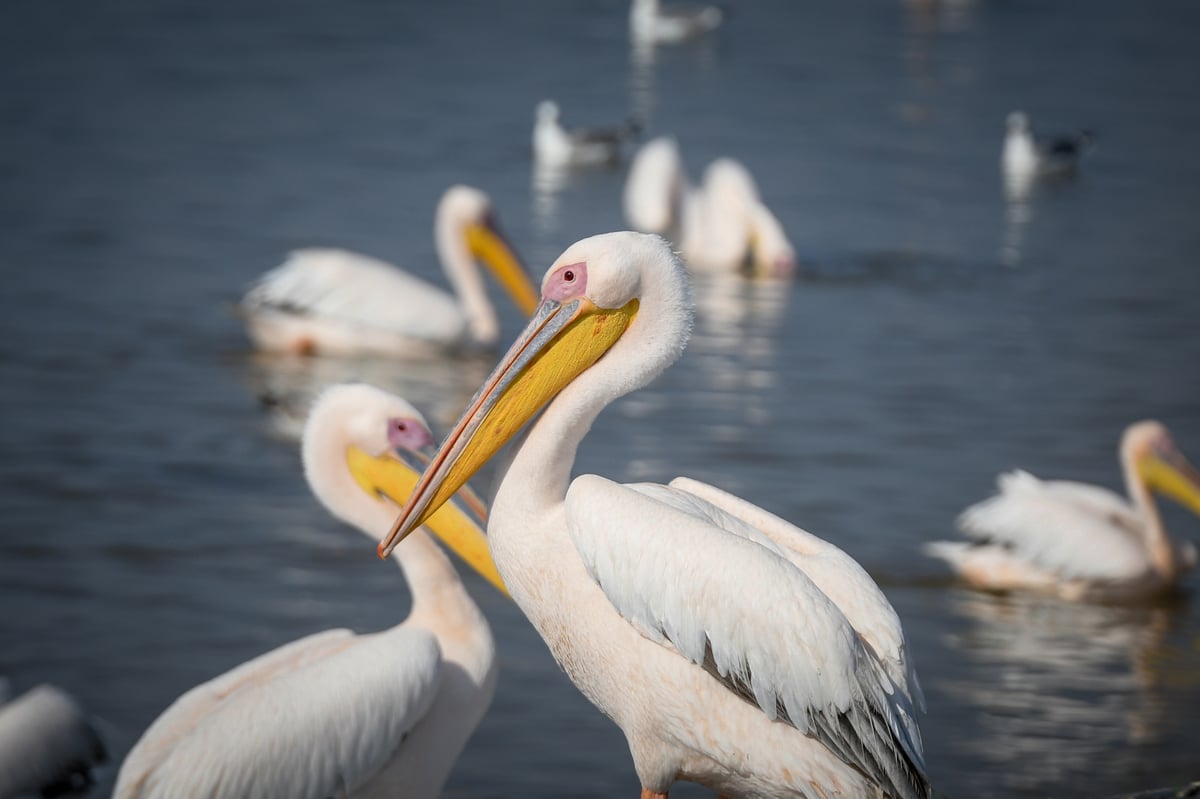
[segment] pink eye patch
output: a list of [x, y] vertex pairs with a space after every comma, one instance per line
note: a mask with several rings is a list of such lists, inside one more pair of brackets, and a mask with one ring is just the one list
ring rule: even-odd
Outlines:
[[586, 291], [587, 279], [587, 267], [585, 262], [563, 266], [553, 273], [547, 282], [543, 291], [543, 297], [559, 302], [563, 302], [574, 297], [581, 296]]

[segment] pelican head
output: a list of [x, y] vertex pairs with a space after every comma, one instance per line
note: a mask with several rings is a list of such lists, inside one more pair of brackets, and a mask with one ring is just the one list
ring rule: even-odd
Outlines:
[[[457, 489], [550, 401], [570, 387], [577, 400], [595, 409], [649, 381], [680, 355], [690, 331], [691, 315], [685, 268], [668, 244], [658, 236], [623, 232], [589, 237], [569, 247], [543, 277], [541, 301], [524, 331], [506, 353], [432, 459], [419, 485], [378, 550], [385, 557], [399, 541], [426, 521]], [[589, 371], [587, 386], [571, 383]]]
[[1148, 488], [1171, 498], [1200, 515], [1200, 474], [1187, 460], [1177, 447], [1164, 424], [1153, 420], [1145, 420], [1130, 425], [1123, 434], [1121, 445], [1121, 455], [1122, 461], [1133, 466], [1133, 471]]
[[455, 185], [446, 190], [440, 201], [437, 212], [437, 238], [448, 251], [457, 252], [465, 239], [466, 249], [471, 258], [483, 264], [511, 296], [524, 315], [531, 313], [538, 301], [537, 292], [520, 259], [499, 228], [489, 197], [481, 190], [463, 185]]
[[[316, 496], [341, 519], [362, 529], [384, 531], [377, 519], [385, 519], [407, 500], [432, 452], [433, 439], [422, 415], [408, 402], [367, 384], [340, 384], [326, 389], [316, 400], [305, 428], [302, 446], [305, 474]], [[507, 593], [492, 561], [480, 523], [451, 502], [429, 517], [427, 526], [442, 542], [502, 592]], [[472, 493], [460, 498], [478, 514], [483, 506]], [[342, 477], [347, 474], [354, 485]]]

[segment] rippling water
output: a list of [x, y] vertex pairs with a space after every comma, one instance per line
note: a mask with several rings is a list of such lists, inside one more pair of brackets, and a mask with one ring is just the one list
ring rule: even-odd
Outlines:
[[[1156, 415], [1200, 458], [1199, 170], [1195, 4], [979, 2], [738, 3], [720, 38], [683, 48], [630, 52], [623, 2], [313, 2], [72, 4], [17, 0], [0, 29], [0, 275], [0, 502], [0, 669], [18, 690], [49, 680], [75, 693], [100, 722], [118, 762], [146, 725], [181, 691], [272, 646], [328, 626], [381, 629], [407, 612], [406, 589], [361, 536], [334, 523], [306, 492], [295, 447], [258, 408], [260, 391], [302, 397], [329, 380], [364, 377], [409, 395], [444, 429], [490, 367], [486, 359], [452, 364], [267, 360], [251, 354], [228, 307], [246, 283], [298, 245], [342, 245], [396, 261], [440, 284], [431, 235], [433, 203], [450, 182], [470, 182], [491, 192], [508, 233], [539, 272], [573, 239], [622, 226], [619, 170], [562, 177], [531, 172], [527, 147], [535, 101], [555, 96], [570, 121], [595, 124], [639, 113], [649, 134], [676, 133], [693, 174], [721, 153], [745, 160], [798, 246], [805, 268], [791, 285], [711, 278], [696, 285], [697, 332], [682, 361], [653, 385], [609, 409], [580, 453], [578, 468], [624, 479], [667, 479], [682, 472], [723, 485], [843, 546], [879, 580], [903, 618], [930, 703], [923, 724], [932, 778], [945, 796], [1089, 796], [1198, 777], [1194, 719], [1200, 711], [1200, 627], [1193, 574], [1180, 597], [1163, 606], [1121, 609], [976, 595], [954, 587], [917, 547], [952, 532], [955, 513], [990, 491], [995, 472], [1012, 467], [1118, 487], [1115, 442], [1127, 421]], [[638, 789], [621, 734], [575, 693], [517, 610], [468, 575], [501, 643], [502, 676], [494, 706], [451, 777], [450, 796], [630, 796]], [[1004, 115], [1020, 106], [1045, 130], [1092, 127], [1100, 139], [1078, 179], [1008, 197], [996, 170]], [[1200, 521], [1170, 508], [1168, 524], [1195, 540]], [[521, 322], [501, 305], [507, 337]]]

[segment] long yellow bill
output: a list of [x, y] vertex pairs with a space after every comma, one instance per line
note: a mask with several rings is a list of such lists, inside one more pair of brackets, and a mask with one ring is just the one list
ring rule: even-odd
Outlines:
[[485, 264], [508, 293], [524, 315], [530, 315], [538, 305], [540, 295], [514, 251], [497, 228], [486, 224], [473, 224], [468, 227], [466, 235], [469, 249], [474, 257]]
[[545, 298], [537, 308], [530, 322], [494, 370], [430, 462], [411, 497], [379, 547], [380, 556], [385, 558], [404, 537], [426, 522], [491, 457], [573, 379], [592, 365], [613, 345], [636, 316], [639, 302], [635, 299], [619, 309], [601, 309], [585, 297], [561, 303]]
[[[464, 512], [455, 502], [448, 502], [428, 518], [426, 525], [447, 547], [506, 596], [508, 592], [494, 564], [482, 526], [486, 517], [486, 508], [472, 490], [465, 486], [458, 496], [473, 513]], [[360, 487], [372, 496], [381, 495], [402, 507], [417, 484], [420, 476], [419, 469], [390, 453], [373, 456], [354, 446], [346, 449], [346, 460], [351, 473]]]
[[1200, 516], [1200, 474], [1174, 447], [1166, 452], [1155, 452], [1144, 457], [1139, 464], [1139, 470], [1147, 484], [1152, 488], [1183, 504], [1195, 513]]

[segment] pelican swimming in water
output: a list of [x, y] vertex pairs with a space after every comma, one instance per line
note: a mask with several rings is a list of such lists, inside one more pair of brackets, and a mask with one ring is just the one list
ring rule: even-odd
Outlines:
[[1028, 115], [1020, 111], [1013, 111], [1006, 118], [1006, 133], [1002, 153], [1002, 167], [1008, 180], [1018, 180], [1039, 175], [1065, 175], [1074, 172], [1080, 158], [1091, 145], [1091, 136], [1086, 130], [1073, 135], [1061, 135], [1044, 142], [1036, 142]]
[[718, 158], [708, 165], [700, 187], [692, 186], [688, 180], [677, 143], [670, 137], [660, 137], [644, 144], [636, 154], [624, 187], [624, 207], [627, 221], [638, 230], [662, 234], [676, 243], [690, 267], [701, 270], [732, 271], [748, 266], [756, 275], [787, 276], [796, 270], [795, 251], [780, 222], [761, 199], [756, 183], [744, 165], [732, 158]]
[[593, 474], [570, 478], [576, 451], [598, 414], [613, 400], [648, 383], [679, 357], [688, 338], [692, 317], [686, 269], [663, 238], [628, 232], [594, 236], [570, 246], [545, 275], [539, 309], [444, 441], [380, 549], [382, 555], [416, 529], [509, 439], [530, 422], [501, 475], [489, 518], [488, 544], [504, 582], [578, 689], [625, 732], [645, 799], [664, 796], [675, 780], [695, 781], [731, 797], [927, 797], [929, 790], [914, 707], [920, 700], [898, 617], [875, 583], [848, 554], [750, 503], [694, 480], [680, 478], [669, 484], [618, 484]]
[[[183, 694], [152, 724], [124, 760], [114, 795], [118, 799], [180, 796], [325, 798], [371, 796], [437, 797], [455, 760], [491, 702], [497, 677], [494, 642], [488, 624], [462, 584], [449, 559], [423, 530], [393, 553], [412, 591], [412, 612], [402, 624], [377, 634], [356, 635], [342, 628], [318, 633], [277, 648]], [[301, 448], [311, 490], [333, 514], [378, 540], [415, 484], [419, 473], [397, 457], [433, 443], [422, 416], [408, 403], [365, 384], [343, 384], [324, 391], [310, 414]], [[450, 503], [427, 523], [430, 529], [503, 592], [482, 532], [471, 516]]]
[[1200, 474], [1185, 460], [1162, 423], [1142, 420], [1129, 426], [1123, 434], [1119, 452], [1129, 499], [1101, 487], [1070, 481], [1044, 481], [1019, 470], [999, 476], [997, 494], [968, 508], [959, 518], [959, 526], [970, 542], [930, 542], [926, 552], [948, 562], [969, 585], [986, 590], [1034, 590], [1072, 600], [1133, 600], [1168, 591], [1196, 562], [1196, 548], [1188, 542], [1175, 542], [1166, 531], [1152, 492], [1163, 492], [1200, 514]]
[[532, 141], [535, 160], [543, 167], [558, 168], [590, 166], [612, 164], [620, 160], [622, 142], [637, 134], [639, 127], [634, 121], [620, 127], [587, 129], [583, 128], [568, 130], [561, 125], [559, 105], [551, 100], [543, 100], [537, 105]]
[[489, 197], [478, 189], [459, 185], [448, 188], [438, 204], [435, 221], [435, 240], [439, 258], [455, 293], [451, 294], [403, 270], [371, 257], [339, 249], [312, 248], [294, 251], [282, 265], [264, 274], [249, 290], [238, 307], [251, 339], [260, 350], [300, 354], [346, 355], [367, 353], [404, 355], [438, 353], [452, 348], [495, 346], [500, 328], [476, 262], [484, 263], [526, 316], [537, 305], [537, 292], [520, 261], [497, 227]]
[[54, 685], [41, 684], [9, 702], [6, 681], [0, 679], [0, 796], [5, 798], [31, 795], [54, 796], [83, 792], [93, 785], [92, 769], [108, 760], [104, 744], [74, 699]]
[[724, 19], [724, 12], [718, 6], [676, 7], [661, 8], [659, 0], [633, 0], [630, 10], [630, 22], [631, 36], [635, 41], [650, 44], [673, 44], [697, 38], [718, 28]]

